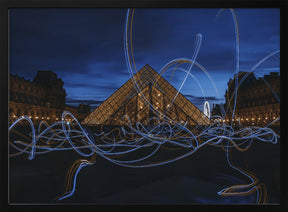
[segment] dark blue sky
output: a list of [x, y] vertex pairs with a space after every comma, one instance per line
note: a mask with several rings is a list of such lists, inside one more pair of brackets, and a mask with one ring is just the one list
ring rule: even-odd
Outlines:
[[[127, 9], [21, 9], [9, 10], [10, 32], [9, 38], [10, 42], [10, 72], [32, 80], [36, 74], [37, 70], [53, 70], [63, 80], [67, 95], [67, 100], [88, 100], [103, 101], [129, 79], [129, 73], [126, 66], [124, 54], [124, 28]], [[196, 60], [208, 70], [218, 89], [218, 94], [208, 79], [199, 69], [193, 67], [192, 72], [200, 83], [210, 104], [224, 102], [224, 96], [228, 80], [235, 74], [235, 41], [233, 21], [230, 11], [226, 10], [216, 19], [219, 9], [146, 9], [135, 9], [133, 28], [133, 47], [137, 69], [141, 69], [146, 63], [157, 71], [171, 60], [184, 57], [191, 58], [195, 47], [195, 35], [200, 32], [203, 37], [201, 48]], [[235, 9], [239, 25], [240, 41], [240, 71], [248, 71], [258, 62], [266, 56], [280, 48], [280, 11], [276, 9]], [[180, 91], [201, 109], [203, 105], [202, 94], [197, 84], [191, 77]], [[261, 75], [270, 71], [279, 71], [279, 56], [274, 56], [261, 65], [255, 72]], [[174, 76], [172, 83], [178, 89], [184, 77], [184, 73], [180, 72]]]

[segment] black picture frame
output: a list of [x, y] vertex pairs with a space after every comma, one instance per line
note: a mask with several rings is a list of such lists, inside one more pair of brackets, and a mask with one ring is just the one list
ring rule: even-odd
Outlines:
[[188, 1], [182, 0], [154, 0], [142, 0], [126, 1], [122, 0], [118, 1], [114, 0], [99, 1], [87, 0], [40, 0], [36, 1], [30, 0], [7, 0], [1, 2], [0, 15], [1, 13], [1, 44], [0, 48], [1, 54], [0, 62], [1, 66], [0, 76], [1, 84], [1, 135], [0, 139], [1, 157], [1, 211], [32, 210], [36, 211], [43, 210], [76, 210], [97, 210], [101, 211], [108, 210], [131, 210], [135, 211], [142, 210], [146, 211], [155, 210], [192, 211], [199, 211], [204, 210], [210, 211], [214, 210], [229, 211], [260, 211], [264, 210], [273, 211], [288, 211], [287, 202], [288, 197], [287, 176], [287, 126], [286, 121], [288, 117], [286, 113], [287, 101], [281, 101], [281, 186], [281, 196], [280, 205], [195, 205], [191, 206], [183, 205], [119, 205], [81, 205], [77, 204], [35, 205], [10, 205], [8, 202], [8, 179], [7, 175], [8, 169], [8, 116], [8, 93], [9, 59], [8, 54], [9, 48], [8, 44], [9, 40], [8, 29], [8, 12], [9, 8], [52, 8], [56, 7], [65, 8], [101, 7], [128, 8], [149, 7], [181, 8], [185, 7], [208, 8], [259, 8], [280, 8], [281, 22], [281, 52], [280, 69], [285, 71], [280, 71], [281, 77], [281, 98], [285, 100], [287, 85], [287, 46], [287, 27], [288, 25], [287, 20], [288, 4], [286, 0], [263, 1], [259, 0], [245, 1], [227, 1], [199, 0]]

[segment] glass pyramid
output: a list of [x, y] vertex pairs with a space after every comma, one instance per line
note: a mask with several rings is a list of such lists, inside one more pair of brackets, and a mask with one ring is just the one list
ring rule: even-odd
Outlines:
[[[178, 91], [167, 81], [148, 65], [146, 65], [125, 83], [88, 116], [82, 123], [84, 125], [112, 125], [117, 126], [122, 125], [127, 121], [124, 116], [128, 116], [132, 125], [134, 125], [138, 122], [144, 124], [151, 123], [151, 118], [154, 117], [161, 121], [165, 120], [172, 124], [176, 122], [182, 125], [185, 123], [193, 128], [210, 124], [209, 118], [203, 113], [185, 97], [180, 92], [175, 100], [174, 99]], [[137, 91], [133, 82], [133, 78], [139, 87], [139, 91]]]

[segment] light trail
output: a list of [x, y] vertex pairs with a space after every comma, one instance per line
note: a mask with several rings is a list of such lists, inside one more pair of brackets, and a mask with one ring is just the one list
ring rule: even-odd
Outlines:
[[[204, 146], [209, 144], [218, 147], [226, 148], [228, 153], [228, 148], [235, 148], [240, 151], [245, 151], [251, 146], [253, 140], [257, 140], [276, 144], [279, 137], [274, 131], [269, 128], [249, 127], [235, 131], [231, 127], [224, 124], [216, 123], [212, 124], [205, 129], [200, 134], [196, 135], [183, 126], [174, 126], [167, 122], [161, 122], [159, 119], [159, 124], [151, 128], [145, 127], [142, 123], [138, 122], [135, 127], [132, 127], [131, 122], [122, 127], [118, 136], [111, 137], [111, 132], [102, 132], [101, 135], [96, 135], [92, 138], [86, 130], [81, 126], [77, 120], [71, 113], [67, 111], [63, 113], [63, 117], [70, 116], [74, 119], [69, 125], [64, 121], [57, 122], [44, 130], [35, 136], [32, 143], [28, 143], [16, 141], [10, 141], [9, 143], [13, 148], [16, 143], [21, 144], [22, 149], [18, 147], [16, 150], [29, 155], [29, 159], [32, 159], [38, 154], [46, 153], [53, 151], [75, 150], [81, 157], [92, 157], [97, 155], [106, 159], [115, 164], [126, 167], [137, 168], [151, 167], [165, 164], [173, 162], [188, 156], [194, 153]], [[149, 162], [149, 159], [161, 148], [166, 145], [171, 145], [180, 147], [187, 152], [163, 161]], [[58, 199], [61, 200], [70, 196], [74, 193], [76, 185], [76, 179], [79, 172], [83, 167], [94, 164], [96, 160], [90, 162], [86, 160], [81, 160], [76, 169], [70, 173], [68, 184], [71, 189], [65, 192], [65, 195]], [[232, 191], [242, 189], [243, 185], [239, 186], [235, 186], [221, 190], [218, 194], [223, 196], [240, 194], [239, 191], [235, 192]], [[130, 154], [137, 157], [135, 153], [139, 150], [148, 153], [144, 156], [132, 160], [128, 160], [112, 157], [117, 155], [124, 156]], [[29, 117], [25, 117], [18, 120], [8, 130], [13, 132], [13, 128], [22, 122], [28, 120], [30, 124], [32, 122]], [[249, 194], [254, 190], [250, 187], [255, 185], [258, 181], [253, 179], [253, 183], [243, 186], [250, 189]], [[135, 140], [127, 139], [130, 135], [134, 135]], [[62, 137], [62, 139], [49, 139], [52, 137]], [[230, 166], [235, 169], [231, 164], [227, 155], [227, 160]], [[103, 139], [106, 135], [111, 140]], [[33, 124], [30, 129], [35, 132]], [[124, 128], [128, 126], [129, 131]], [[246, 144], [245, 148], [240, 147]], [[249, 176], [246, 172], [244, 176]], [[240, 193], [245, 194], [247, 191]], [[47, 135], [49, 131], [50, 136]]]
[[208, 101], [205, 101], [204, 104], [204, 110], [203, 111], [206, 116], [210, 119], [211, 115], [210, 114], [210, 106]]
[[[10, 151], [9, 156], [14, 157], [21, 154], [27, 154], [29, 160], [35, 159], [38, 154], [46, 154], [53, 151], [62, 151], [73, 150], [86, 159], [80, 159], [75, 161], [67, 173], [66, 184], [66, 191], [56, 199], [61, 200], [72, 196], [76, 190], [77, 177], [80, 171], [85, 167], [96, 163], [96, 156], [104, 158], [112, 163], [125, 167], [136, 168], [152, 167], [171, 163], [181, 159], [192, 155], [202, 147], [209, 145], [223, 149], [226, 153], [227, 164], [234, 170], [240, 173], [247, 178], [250, 182], [224, 188], [216, 193], [221, 196], [243, 196], [256, 193], [256, 203], [265, 203], [267, 200], [267, 193], [265, 185], [258, 180], [255, 174], [240, 168], [234, 165], [231, 160], [231, 150], [235, 149], [241, 152], [246, 151], [250, 148], [254, 141], [276, 144], [280, 138], [269, 126], [281, 121], [279, 117], [263, 127], [251, 126], [237, 129], [233, 127], [233, 120], [229, 126], [224, 121], [223, 117], [219, 116], [211, 116], [209, 104], [206, 100], [204, 106], [204, 111], [205, 115], [212, 119], [216, 119], [211, 124], [203, 127], [197, 133], [191, 130], [187, 124], [178, 123], [156, 109], [146, 98], [143, 94], [136, 81], [133, 75], [137, 72], [132, 43], [132, 26], [135, 10], [128, 9], [126, 19], [124, 35], [124, 53], [128, 71], [132, 79], [133, 84], [137, 92], [148, 106], [155, 112], [155, 117], [150, 118], [146, 123], [137, 122], [134, 126], [126, 114], [122, 119], [127, 121], [121, 126], [108, 130], [101, 129], [101, 133], [90, 132], [86, 127], [81, 125], [74, 115], [68, 111], [63, 112], [62, 116], [62, 120], [49, 125], [42, 120], [38, 126], [34, 126], [33, 121], [27, 115], [16, 120], [9, 128], [10, 139], [9, 141]], [[192, 58], [180, 58], [172, 60], [164, 65], [160, 71], [159, 76], [168, 71], [183, 71], [185, 76], [177, 93], [170, 104], [171, 107], [189, 76], [193, 78], [199, 86], [204, 96], [204, 91], [199, 81], [191, 72], [194, 65], [201, 69], [209, 79], [217, 92], [216, 86], [208, 71], [200, 64], [196, 60], [198, 54], [202, 43], [202, 36], [199, 32], [196, 36], [195, 47]], [[234, 29], [236, 40], [236, 76], [239, 71], [239, 31], [235, 11], [230, 9], [234, 24]], [[155, 161], [153, 157], [161, 148], [170, 151], [182, 151], [176, 156], [168, 158], [159, 158]], [[25, 124], [31, 132], [28, 137], [25, 137], [26, 141], [22, 140], [17, 129]], [[233, 110], [233, 116], [236, 108], [237, 90], [245, 78], [238, 83], [238, 78], [236, 78], [235, 91], [235, 98]], [[258, 66], [272, 56], [280, 52], [277, 51], [264, 58], [252, 68], [250, 72], [254, 71]], [[188, 64], [187, 70], [178, 66], [184, 64]], [[64, 121], [68, 117], [72, 120], [68, 122]], [[153, 83], [156, 83], [158, 77], [156, 77]], [[223, 10], [222, 8], [217, 15], [218, 16]], [[155, 125], [149, 125], [151, 121]], [[135, 73], [132, 72], [134, 67]], [[31, 141], [27, 142], [30, 137]]]

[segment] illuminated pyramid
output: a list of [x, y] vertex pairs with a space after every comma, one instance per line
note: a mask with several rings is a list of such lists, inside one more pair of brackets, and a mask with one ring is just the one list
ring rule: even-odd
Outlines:
[[[107, 125], [122, 125], [125, 120], [123, 120], [124, 115], [128, 115], [133, 126], [137, 122], [144, 124], [146, 121], [155, 116], [161, 120], [163, 118], [163, 114], [176, 122], [182, 124], [187, 123], [188, 126], [199, 126], [208, 125], [210, 122], [209, 118], [203, 113], [185, 97], [180, 92], [178, 95], [172, 104], [171, 104], [178, 91], [167, 81], [148, 65], [146, 65], [133, 76], [138, 85], [142, 93], [142, 95], [135, 90], [132, 77], [90, 114], [82, 123], [84, 125], [96, 125], [100, 124]], [[144, 101], [143, 96], [149, 101], [154, 108], [153, 111], [150, 106]], [[155, 110], [161, 112], [162, 114], [156, 114]]]

